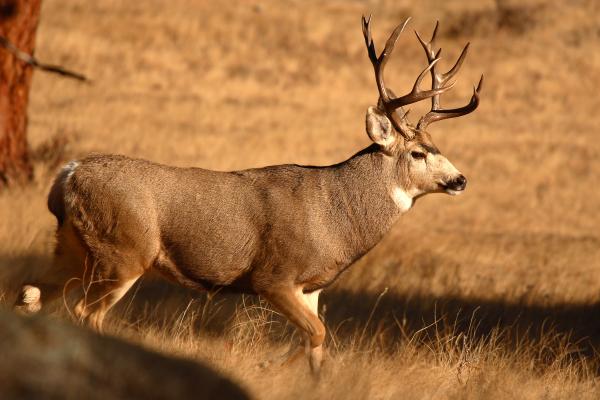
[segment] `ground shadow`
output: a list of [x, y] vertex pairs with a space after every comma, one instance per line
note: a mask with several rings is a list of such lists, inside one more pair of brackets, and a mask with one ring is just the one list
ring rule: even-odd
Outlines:
[[[547, 341], [549, 336], [557, 339], [556, 343], [546, 342], [550, 347], [566, 341], [573, 346], [573, 355], [595, 356], [595, 350], [600, 344], [600, 321], [596, 317], [600, 312], [600, 303], [539, 305], [486, 300], [474, 297], [454, 295], [440, 297], [425, 293], [417, 294], [402, 294], [390, 290], [384, 293], [357, 292], [335, 287], [322, 293], [320, 311], [330, 332], [334, 332], [337, 341], [354, 340], [357, 332], [363, 332], [366, 337], [376, 335], [382, 339], [383, 347], [392, 348], [399, 342], [418, 331], [422, 337], [434, 339], [434, 335], [445, 332], [457, 336], [462, 333], [476, 340], [486, 340], [493, 332], [503, 334], [503, 345], [514, 346], [526, 339], [535, 342]], [[230, 329], [235, 310], [243, 306], [256, 305], [258, 301], [255, 297], [229, 293], [215, 293], [211, 297], [154, 279], [145, 279], [120, 304], [118, 313], [130, 319], [148, 309], [148, 304], [154, 304], [152, 319], [153, 325], [160, 321], [166, 326], [181, 315], [190, 305], [196, 309], [203, 309], [207, 314], [196, 322], [198, 334], [223, 335]], [[279, 320], [283, 329], [289, 329], [281, 318], [274, 316], [275, 321]], [[276, 334], [273, 340], [281, 340], [284, 335]]]
[[[363, 332], [367, 338], [376, 335], [382, 339], [383, 346], [390, 348], [418, 331], [425, 337], [431, 337], [440, 332], [450, 332], [455, 335], [465, 334], [474, 339], [486, 339], [494, 332], [502, 332], [505, 345], [515, 344], [525, 339], [538, 343], [549, 336], [559, 337], [573, 345], [573, 354], [594, 357], [600, 344], [600, 303], [586, 304], [535, 304], [530, 300], [519, 302], [483, 299], [471, 296], [452, 295], [436, 296], [430, 293], [400, 293], [390, 290], [384, 293], [347, 290], [337, 285], [323, 292], [320, 311], [330, 332], [334, 333], [336, 340], [348, 340], [359, 332]], [[150, 275], [140, 280], [111, 313], [113, 319], [121, 319], [127, 324], [144, 326], [144, 315], [148, 323], [158, 328], [167, 328], [192, 308], [197, 316], [192, 322], [198, 334], [223, 335], [230, 329], [235, 312], [244, 306], [260, 304], [256, 297], [224, 292], [209, 294], [188, 290]], [[12, 304], [11, 294], [16, 292], [16, 285], [22, 281], [14, 274], [3, 274], [1, 282], [6, 294], [3, 302], [8, 305]], [[0, 257], [0, 266], [44, 264], [48, 259], [44, 257], [30, 256], [21, 259]], [[289, 331], [290, 327], [281, 318], [274, 316], [274, 320], [281, 322], [281, 328]], [[286, 335], [273, 334], [273, 340], [285, 340]]]
[[577, 351], [587, 355], [593, 355], [600, 342], [600, 322], [596, 317], [600, 311], [600, 303], [586, 304], [563, 304], [541, 305], [495, 301], [466, 296], [446, 296], [440, 297], [425, 293], [406, 295], [390, 292], [383, 294], [347, 291], [342, 289], [337, 289], [323, 295], [323, 303], [326, 308], [326, 319], [329, 326], [333, 327], [340, 326], [338, 334], [347, 334], [357, 329], [366, 329], [371, 335], [385, 325], [385, 335], [393, 339], [404, 337], [414, 332], [421, 331], [431, 335], [435, 332], [450, 332], [455, 335], [464, 334], [479, 339], [489, 338], [492, 332], [502, 333], [509, 342], [523, 340], [539, 341], [551, 335], [567, 339], [577, 347]]
[[0, 254], [0, 292], [3, 296], [3, 302], [12, 302], [22, 284], [25, 282], [31, 281], [42, 274], [51, 264], [52, 256], [48, 254], [29, 253], [20, 255], [4, 255]]

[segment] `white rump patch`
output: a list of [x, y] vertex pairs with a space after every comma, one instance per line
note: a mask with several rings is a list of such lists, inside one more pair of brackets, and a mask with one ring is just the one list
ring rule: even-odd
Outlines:
[[413, 203], [413, 197], [400, 187], [397, 187], [392, 190], [391, 196], [397, 206], [401, 212], [406, 212], [412, 207]]
[[78, 161], [74, 160], [72, 161], [71, 161], [63, 167], [63, 171], [65, 174], [65, 181], [71, 177], [77, 167], [80, 165]]

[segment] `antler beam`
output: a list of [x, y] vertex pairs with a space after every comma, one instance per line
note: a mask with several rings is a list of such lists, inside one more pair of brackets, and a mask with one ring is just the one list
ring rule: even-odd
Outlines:
[[435, 58], [429, 61], [428, 67], [423, 70], [416, 80], [410, 93], [400, 97], [391, 97], [391, 92], [385, 85], [383, 72], [390, 55], [394, 48], [398, 38], [408, 23], [410, 18], [407, 19], [401, 24], [396, 27], [388, 39], [384, 49], [378, 57], [372, 37], [370, 27], [371, 17], [362, 16], [362, 28], [369, 57], [374, 68], [376, 81], [380, 97], [380, 103], [384, 111], [392, 123], [395, 129], [407, 139], [412, 139], [411, 131], [406, 128], [407, 122], [405, 118], [406, 114], [400, 115], [395, 111], [403, 106], [420, 101], [427, 98], [438, 96], [453, 86], [453, 84], [434, 87], [432, 90], [421, 90], [419, 86], [427, 73], [433, 70], [440, 58]]
[[[483, 74], [478, 84], [474, 89], [470, 102], [465, 106], [452, 109], [442, 109], [440, 105], [440, 98], [439, 94], [432, 97], [432, 106], [430, 111], [420, 119], [417, 125], [417, 129], [424, 129], [431, 123], [445, 119], [459, 117], [472, 112], [479, 106], [479, 95], [482, 87], [483, 79]], [[454, 77], [460, 69], [468, 51], [470, 43], [467, 43], [453, 67], [447, 73], [442, 73], [438, 72], [434, 64], [430, 70], [432, 79], [432, 90], [439, 88], [446, 87], [446, 83]], [[415, 30], [415, 33], [425, 52], [429, 63], [439, 59], [441, 52], [441, 48], [435, 51], [435, 41], [440, 22], [436, 23], [432, 36], [429, 42], [425, 42]]]

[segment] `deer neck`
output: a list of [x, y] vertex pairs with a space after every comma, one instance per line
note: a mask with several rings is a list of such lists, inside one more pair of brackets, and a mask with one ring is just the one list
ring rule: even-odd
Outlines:
[[378, 151], [377, 146], [373, 145], [365, 149], [346, 161], [340, 164], [336, 178], [340, 185], [340, 197], [344, 200], [338, 203], [343, 208], [340, 213], [356, 241], [357, 250], [362, 250], [366, 251], [376, 245], [389, 230], [401, 215], [413, 206], [413, 196], [398, 184], [398, 177], [394, 160]]

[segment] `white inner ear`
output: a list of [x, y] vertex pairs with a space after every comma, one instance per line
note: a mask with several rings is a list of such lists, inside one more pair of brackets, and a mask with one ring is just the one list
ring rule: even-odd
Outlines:
[[375, 107], [369, 107], [366, 116], [366, 124], [367, 132], [372, 141], [384, 147], [388, 147], [396, 141], [396, 136], [393, 130], [391, 122], [384, 113]]

